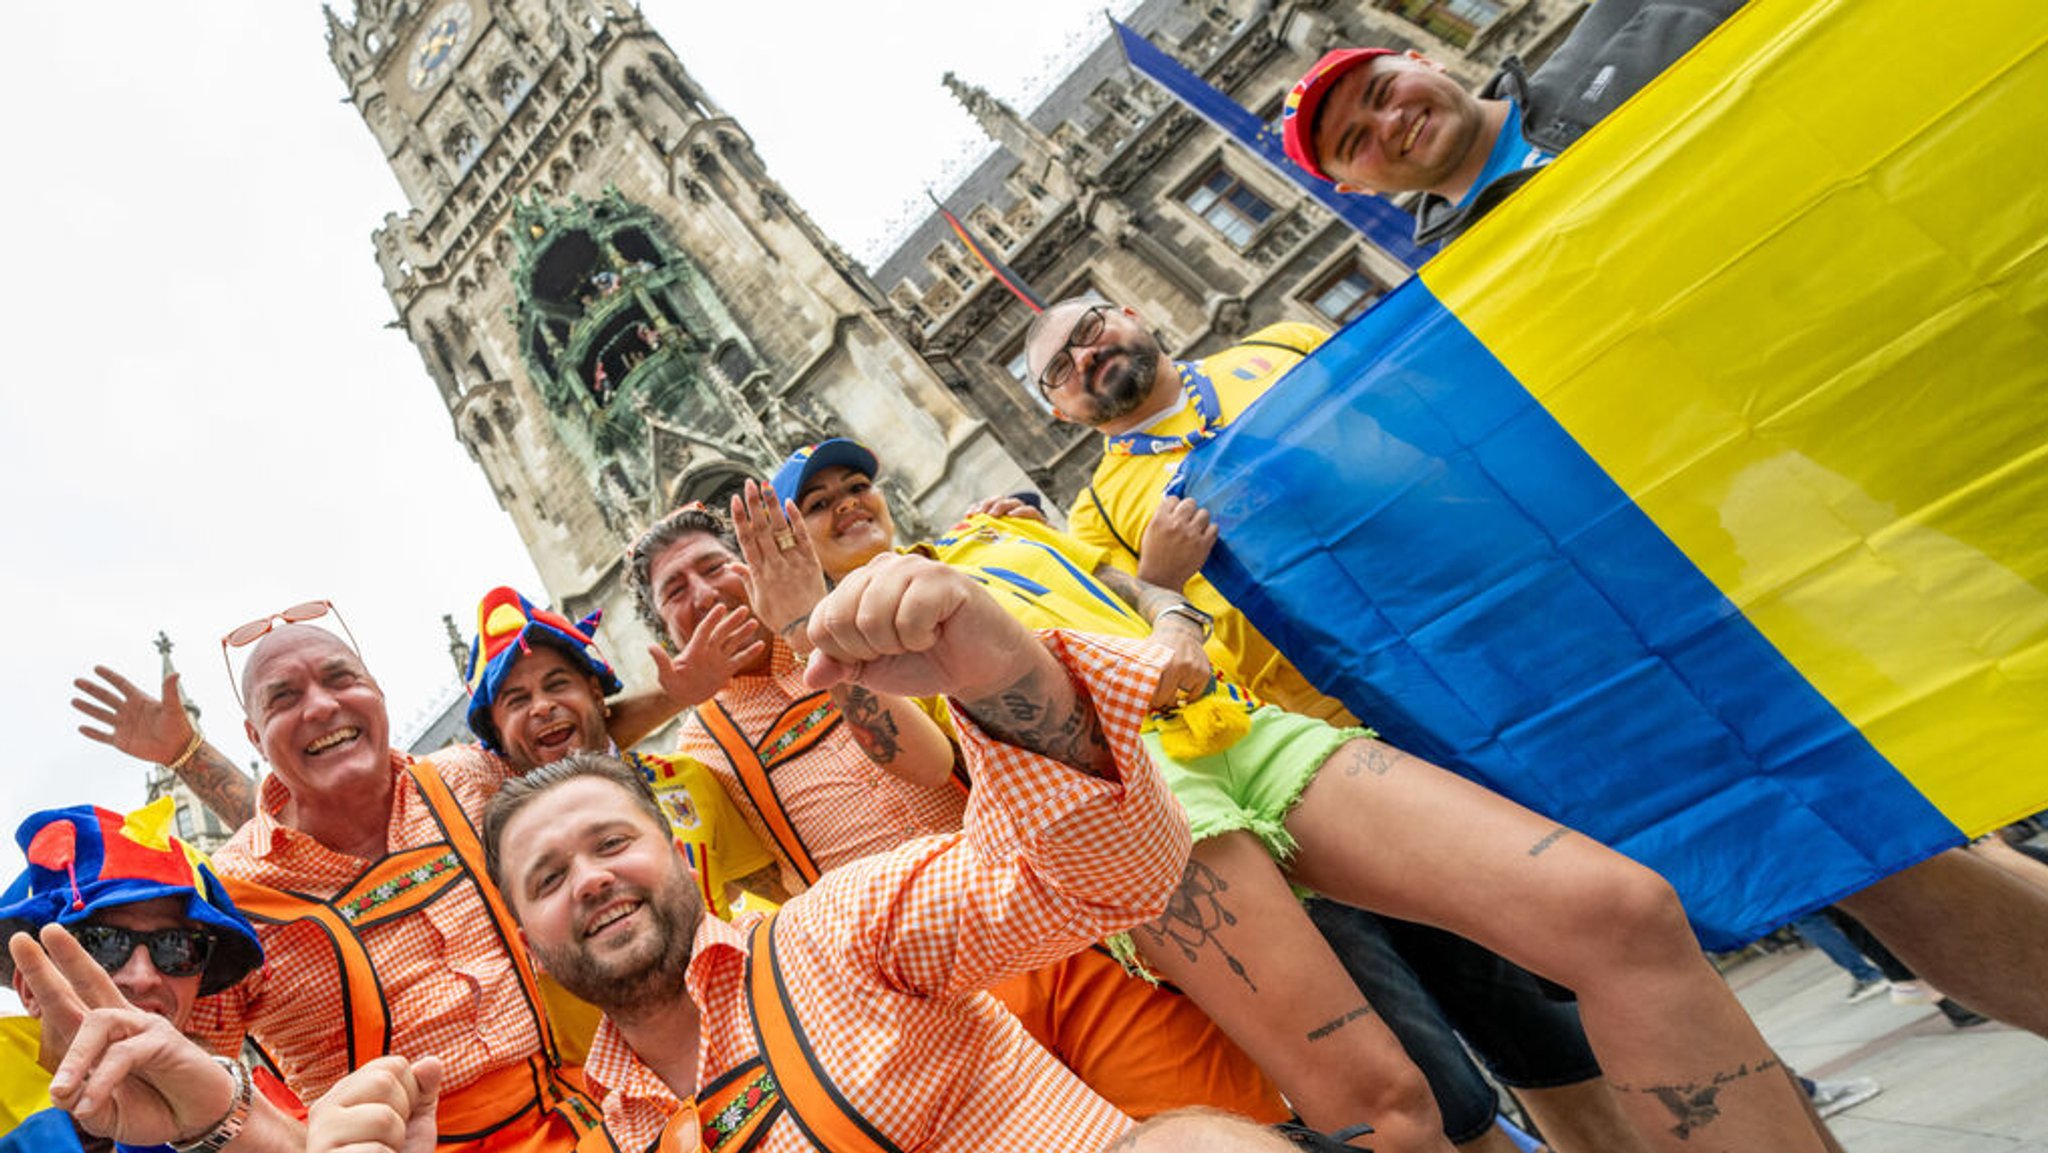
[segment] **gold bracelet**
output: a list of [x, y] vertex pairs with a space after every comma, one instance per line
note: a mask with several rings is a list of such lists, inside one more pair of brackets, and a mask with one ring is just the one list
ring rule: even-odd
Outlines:
[[172, 761], [162, 766], [173, 773], [179, 773], [186, 767], [196, 754], [204, 742], [203, 734], [194, 726], [192, 735], [188, 743], [180, 754]]

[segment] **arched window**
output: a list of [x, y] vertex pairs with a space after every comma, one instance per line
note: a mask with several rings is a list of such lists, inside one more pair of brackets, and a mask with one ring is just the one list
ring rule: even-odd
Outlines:
[[482, 153], [482, 143], [466, 125], [457, 125], [449, 131], [443, 142], [443, 152], [455, 169], [458, 175], [465, 174]]
[[493, 73], [489, 82], [490, 93], [504, 111], [510, 113], [531, 88], [531, 83], [517, 67], [508, 64], [501, 67]]
[[732, 383], [736, 385], [743, 383], [753, 372], [754, 366], [752, 359], [737, 341], [729, 341], [720, 348], [715, 357], [715, 363], [723, 375]]

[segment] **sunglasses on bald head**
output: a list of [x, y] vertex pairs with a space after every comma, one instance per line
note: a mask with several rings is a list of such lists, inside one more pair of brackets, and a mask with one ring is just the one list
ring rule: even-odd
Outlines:
[[209, 960], [216, 938], [206, 929], [184, 927], [142, 931], [101, 924], [88, 923], [72, 927], [68, 931], [95, 963], [112, 975], [125, 967], [137, 947], [146, 947], [152, 964], [165, 977], [188, 977], [202, 974]]
[[297, 624], [332, 615], [346, 637], [350, 646], [359, 656], [361, 649], [345, 620], [330, 600], [321, 599], [301, 603], [244, 624], [224, 635], [221, 642], [224, 662], [227, 666], [230, 684], [239, 703], [246, 709], [246, 703], [241, 698], [241, 686], [230, 654], [232, 650], [250, 645], [270, 633], [280, 624]]

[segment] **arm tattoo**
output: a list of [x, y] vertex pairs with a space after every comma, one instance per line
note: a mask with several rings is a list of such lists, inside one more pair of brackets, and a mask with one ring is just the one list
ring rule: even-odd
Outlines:
[[1096, 580], [1126, 603], [1148, 622], [1156, 623], [1158, 617], [1167, 607], [1184, 602], [1184, 598], [1178, 593], [1142, 580], [1105, 563], [1092, 574]]
[[251, 779], [209, 743], [203, 744], [178, 775], [202, 802], [231, 829], [238, 828], [253, 817], [255, 809], [254, 788]]
[[1683, 1141], [1721, 1116], [1721, 1110], [1717, 1099], [1720, 1091], [1727, 1086], [1752, 1075], [1779, 1068], [1781, 1064], [1774, 1058], [1768, 1058], [1753, 1067], [1745, 1064], [1730, 1072], [1715, 1073], [1707, 1082], [1638, 1086], [1611, 1083], [1616, 1091], [1643, 1093], [1653, 1096], [1669, 1111], [1676, 1123], [1670, 1131]]
[[1565, 825], [1557, 825], [1549, 832], [1535, 842], [1527, 852], [1530, 857], [1540, 856], [1544, 852], [1571, 832]]
[[878, 765], [888, 765], [895, 760], [900, 750], [898, 724], [881, 698], [873, 692], [855, 684], [843, 683], [831, 689], [832, 696], [854, 739], [869, 759]]
[[1155, 951], [1170, 944], [1177, 947], [1185, 961], [1194, 962], [1201, 951], [1212, 943], [1231, 971], [1254, 993], [1257, 989], [1245, 966], [1223, 943], [1219, 931], [1238, 922], [1221, 897], [1231, 887], [1215, 870], [1198, 860], [1190, 860], [1180, 884], [1170, 898], [1165, 911], [1158, 920], [1137, 927], [1134, 932], [1141, 933]]
[[787, 642], [799, 631], [806, 627], [811, 617], [811, 611], [806, 611], [777, 630], [779, 636]]
[[996, 740], [1046, 756], [1092, 776], [1106, 777], [1113, 768], [1114, 758], [1094, 710], [1078, 692], [1064, 670], [1036, 669], [990, 698], [957, 702], [978, 725]]
[[1352, 1022], [1371, 1015], [1373, 1011], [1370, 1006], [1361, 1004], [1345, 1013], [1309, 1031], [1306, 1035], [1308, 1041], [1313, 1042], [1322, 1040]]

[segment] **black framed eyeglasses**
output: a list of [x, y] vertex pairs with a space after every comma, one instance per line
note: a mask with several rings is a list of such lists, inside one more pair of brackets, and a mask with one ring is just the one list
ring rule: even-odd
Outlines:
[[84, 924], [68, 928], [70, 933], [96, 964], [111, 974], [125, 967], [137, 947], [145, 947], [154, 966], [166, 977], [188, 977], [202, 974], [209, 960], [216, 938], [206, 929], [186, 927], [141, 931], [100, 924]]
[[1048, 396], [1051, 391], [1067, 384], [1076, 367], [1072, 352], [1076, 348], [1090, 346], [1102, 336], [1106, 323], [1106, 315], [1113, 307], [1104, 303], [1087, 308], [1071, 328], [1062, 346], [1047, 363], [1039, 375], [1037, 383], [1042, 395]]

